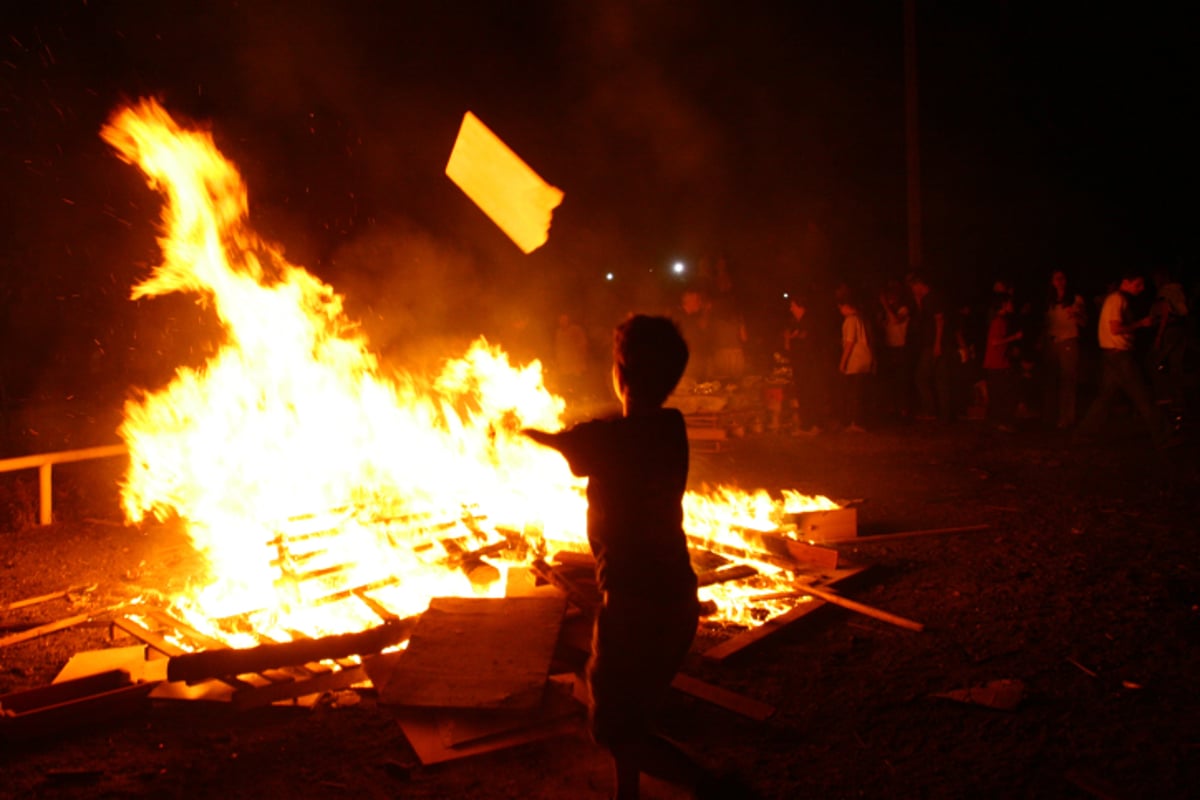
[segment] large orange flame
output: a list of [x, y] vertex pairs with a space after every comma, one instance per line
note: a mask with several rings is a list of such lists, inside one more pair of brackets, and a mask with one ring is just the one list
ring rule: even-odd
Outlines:
[[[477, 592], [461, 571], [422, 555], [435, 540], [459, 537], [468, 548], [513, 535], [570, 549], [586, 548], [584, 488], [559, 455], [518, 435], [521, 427], [560, 429], [564, 402], [544, 389], [540, 363], [514, 366], [503, 351], [481, 339], [433, 378], [384, 375], [363, 334], [344, 314], [342, 299], [331, 287], [287, 260], [279, 247], [258, 238], [248, 224], [247, 190], [236, 168], [219, 153], [209, 132], [180, 127], [156, 101], [145, 100], [116, 113], [101, 133], [124, 159], [141, 167], [151, 186], [165, 196], [160, 244], [164, 261], [132, 292], [135, 298], [190, 291], [214, 309], [226, 336], [220, 351], [200, 368], [179, 368], [170, 384], [127, 402], [121, 433], [132, 459], [122, 487], [123, 506], [130, 521], [178, 516], [208, 561], [210, 575], [175, 602], [194, 621], [254, 613], [252, 626], [266, 636], [289, 638], [295, 630], [311, 635], [357, 630], [377, 619], [368, 607], [320, 602], [341, 587], [376, 587], [378, 601], [397, 614], [419, 613], [433, 595]], [[728, 535], [729, 527], [768, 530], [788, 508], [767, 496], [723, 490], [712, 496], [688, 495], [688, 527], [705, 540]]]

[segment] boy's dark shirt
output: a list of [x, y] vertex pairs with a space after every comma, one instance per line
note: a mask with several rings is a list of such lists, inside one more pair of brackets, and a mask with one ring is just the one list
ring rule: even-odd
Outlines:
[[575, 475], [588, 478], [588, 536], [597, 564], [598, 588], [610, 597], [695, 603], [697, 581], [691, 567], [682, 522], [682, 500], [688, 472], [688, 448], [683, 417], [677, 409], [661, 409], [651, 414], [587, 421], [556, 435], [553, 446], [563, 454]]

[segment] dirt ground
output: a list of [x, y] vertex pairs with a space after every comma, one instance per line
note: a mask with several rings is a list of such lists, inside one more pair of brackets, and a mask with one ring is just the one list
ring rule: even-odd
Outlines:
[[[1072, 446], [1065, 436], [1028, 431], [1004, 436], [974, 422], [802, 439], [760, 436], [741, 440], [729, 453], [694, 456], [692, 483], [733, 483], [744, 488], [794, 489], [865, 500], [858, 511], [861, 535], [987, 523], [987, 530], [842, 547], [845, 557], [877, 566], [872, 580], [854, 592], [856, 599], [927, 624], [919, 634], [840, 609], [795, 626], [720, 665], [692, 654], [687, 673], [776, 706], [774, 717], [758, 723], [681, 695], [667, 707], [661, 727], [707, 764], [738, 772], [765, 798], [1189, 797], [1200, 779], [1200, 693], [1200, 550], [1196, 525], [1198, 470], [1195, 440], [1161, 453], [1132, 433], [1105, 445]], [[607, 761], [582, 733], [434, 767], [420, 768], [390, 711], [366, 692], [357, 705], [229, 711], [193, 703], [155, 706], [148, 715], [31, 743], [7, 743], [0, 758], [0, 795], [44, 797], [227, 797], [602, 798], [611, 792]], [[126, 529], [116, 524], [116, 464], [93, 462], [56, 470], [56, 525], [18, 529], [37, 490], [33, 478], [4, 476], [9, 530], [0, 534], [0, 604], [80, 584], [98, 584], [75, 608], [65, 599], [2, 614], [3, 633], [127, 599], [141, 587], [181, 579], [189, 564], [188, 548], [167, 528]], [[74, 652], [107, 646], [107, 626], [80, 626], [0, 650], [0, 694], [48, 683]], [[1003, 711], [931, 696], [1002, 679], [1022, 681], [1027, 693], [1015, 710]], [[680, 797], [672, 787], [647, 781], [646, 797]]]

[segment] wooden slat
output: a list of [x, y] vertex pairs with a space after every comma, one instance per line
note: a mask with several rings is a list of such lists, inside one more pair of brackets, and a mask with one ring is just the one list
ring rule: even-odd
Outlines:
[[[781, 615], [771, 618], [759, 625], [729, 639], [704, 652], [704, 657], [716, 661], [722, 661], [766, 639], [827, 605], [825, 601], [818, 599], [807, 603], [800, 604]], [[838, 575], [826, 585], [835, 585], [858, 575], [869, 567], [863, 566], [854, 566], [838, 570]]]
[[991, 529], [990, 524], [981, 524], [931, 529], [912, 530], [887, 534], [872, 535], [840, 539], [829, 539], [824, 541], [825, 544], [834, 545], [846, 544], [865, 545], [911, 538], [981, 531]]
[[360, 666], [334, 671], [300, 680], [273, 683], [263, 686], [241, 687], [236, 690], [231, 702], [235, 708], [244, 709], [260, 707], [283, 700], [290, 700], [309, 695], [345, 688], [367, 680], [365, 670]]
[[97, 609], [25, 630], [0, 639], [0, 648], [20, 643], [84, 623], [111, 612], [121, 606], [110, 606], [101, 609]]
[[93, 613], [84, 613], [35, 627], [22, 632], [13, 634], [0, 639], [0, 648], [20, 643], [71, 627], [87, 621], [93, 617]]
[[85, 586], [83, 585], [70, 587], [66, 589], [17, 601], [11, 602], [0, 606], [0, 612], [8, 611], [39, 604], [67, 596], [69, 594], [84, 591], [90, 591], [95, 589], [97, 585], [94, 584]]
[[122, 630], [159, 652], [168, 656], [183, 655], [186, 651], [182, 648], [169, 642], [163, 637], [132, 620], [122, 616], [116, 616], [112, 621], [112, 626]]
[[904, 628], [920, 632], [924, 630], [923, 624], [843, 596], [838, 593], [809, 585], [793, 591], [774, 593], [747, 598], [749, 602], [795, 598], [806, 596], [812, 596], [855, 612], [891, 623]]
[[771, 717], [777, 709], [773, 706], [684, 674], [678, 673], [672, 681], [672, 688], [701, 700], [757, 721], [763, 721]]

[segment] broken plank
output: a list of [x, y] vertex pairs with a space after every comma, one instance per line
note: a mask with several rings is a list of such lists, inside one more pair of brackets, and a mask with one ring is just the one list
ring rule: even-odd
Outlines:
[[776, 593], [769, 595], [763, 595], [750, 600], [783, 599], [789, 597], [800, 597], [809, 595], [858, 613], [868, 616], [911, 630], [919, 632], [924, 630], [923, 624], [891, 613], [867, 604], [847, 598], [835, 592], [812, 586], [805, 586], [797, 591]]
[[588, 592], [563, 575], [561, 570], [551, 566], [539, 557], [530, 563], [530, 568], [538, 577], [555, 586], [566, 593], [568, 600], [579, 609], [585, 613], [595, 615], [600, 605], [600, 599], [595, 591]]
[[676, 690], [730, 711], [757, 721], [764, 721], [772, 716], [776, 710], [773, 706], [684, 674], [679, 672], [672, 681], [671, 686]]
[[84, 591], [91, 591], [97, 588], [95, 584], [70, 587], [63, 590], [8, 603], [0, 606], [0, 612], [8, 611], [39, 604], [64, 597], [69, 594]]
[[148, 694], [157, 684], [153, 682], [133, 683], [128, 673], [116, 669], [102, 673], [0, 696], [0, 704], [5, 710], [0, 716], [0, 740], [25, 743], [32, 737], [94, 730], [97, 726], [121, 717], [148, 710]]
[[701, 587], [749, 578], [758, 574], [758, 570], [750, 565], [742, 564], [729, 566], [704, 572], [697, 575], [697, 586]]
[[831, 545], [844, 544], [870, 544], [910, 538], [981, 531], [991, 528], [990, 524], [984, 524], [904, 531], [894, 533], [864, 536], [849, 538], [828, 539], [823, 542]]
[[113, 610], [113, 607], [107, 608], [76, 615], [20, 632], [0, 639], [0, 648], [20, 643], [87, 622], [104, 613]]

